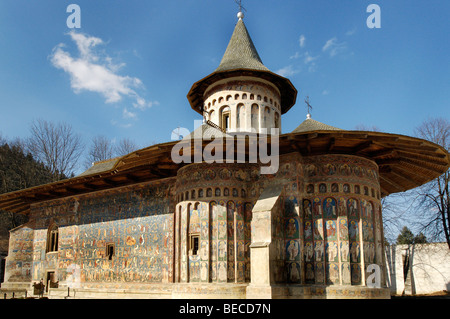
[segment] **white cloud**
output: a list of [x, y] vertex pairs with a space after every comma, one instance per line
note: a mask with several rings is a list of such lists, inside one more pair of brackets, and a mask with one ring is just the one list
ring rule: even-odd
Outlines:
[[329, 93], [329, 91], [327, 90], [323, 90], [322, 93], [322, 95], [328, 95]]
[[[302, 58], [304, 63], [304, 64], [308, 66], [308, 71], [313, 73], [316, 69], [316, 61], [319, 57], [319, 55], [317, 56], [312, 56], [308, 51], [302, 54], [298, 52], [295, 53], [295, 55], [291, 56], [290, 59], [297, 59]], [[291, 75], [299, 72], [299, 70], [295, 70], [293, 66], [291, 65], [279, 70], [282, 74]]]
[[301, 71], [297, 69], [296, 69], [291, 65], [289, 65], [275, 72], [276, 73], [280, 75], [285, 77], [294, 75], [295, 74]]
[[115, 64], [110, 57], [99, 53], [93, 50], [98, 46], [105, 43], [99, 38], [71, 31], [69, 35], [78, 48], [79, 56], [75, 57], [65, 50], [65, 45], [61, 44], [55, 47], [50, 57], [52, 63], [56, 68], [61, 69], [70, 75], [70, 79], [71, 87], [76, 94], [85, 91], [95, 92], [101, 94], [105, 99], [105, 103], [116, 103], [120, 101], [125, 97], [134, 99], [136, 101], [133, 105], [138, 105], [141, 110], [155, 102], [147, 101], [136, 92], [137, 89], [143, 88], [142, 82], [139, 78], [120, 75], [117, 73], [121, 68], [125, 66], [125, 63]]
[[309, 52], [305, 52], [304, 56], [303, 54], [304, 60], [303, 60], [306, 66], [307, 65], [308, 67], [308, 71], [311, 72], [315, 72], [316, 70], [316, 60], [320, 57], [318, 56], [312, 56]]
[[129, 111], [128, 112], [127, 108], [124, 108], [123, 111], [123, 118], [126, 119], [135, 119], [137, 118], [137, 114]]
[[159, 102], [157, 101], [146, 101], [145, 99], [138, 97], [135, 103], [133, 103], [134, 108], [137, 108], [141, 110], [146, 110], [144, 109], [150, 108], [154, 105], [159, 105]]
[[299, 44], [302, 49], [305, 45], [306, 37], [302, 34], [299, 39]]
[[327, 40], [327, 41], [323, 47], [322, 49], [324, 52], [334, 45], [336, 43], [337, 39], [335, 36], [334, 38]]
[[307, 64], [314, 63], [314, 61], [318, 59], [319, 56], [311, 56], [309, 52], [305, 52], [304, 57], [304, 63]]
[[329, 52], [329, 54], [332, 58], [333, 57], [343, 52], [347, 49], [347, 46], [345, 42], [338, 42], [338, 38], [334, 37], [330, 39], [326, 41], [326, 42], [322, 49], [323, 52]]
[[356, 33], [357, 29], [355, 28], [354, 28], [350, 30], [345, 33], [347, 35], [345, 36], [350, 36]]
[[122, 128], [129, 128], [133, 125], [130, 123], [123, 124], [119, 122], [118, 121], [113, 119], [113, 120], [110, 121], [111, 125]]
[[302, 55], [298, 52], [295, 53], [295, 54], [290, 57], [290, 59], [297, 59]]

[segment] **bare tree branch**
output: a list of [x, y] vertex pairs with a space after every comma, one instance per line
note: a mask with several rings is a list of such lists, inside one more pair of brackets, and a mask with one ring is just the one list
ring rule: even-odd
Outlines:
[[89, 168], [93, 163], [110, 159], [115, 157], [122, 156], [126, 155], [138, 149], [137, 145], [134, 142], [127, 138], [120, 140], [118, 144], [116, 145], [110, 140], [104, 136], [99, 135], [93, 138], [89, 152], [85, 161], [85, 167]]
[[56, 181], [72, 175], [77, 165], [77, 162], [83, 151], [83, 144], [80, 135], [74, 133], [70, 124], [61, 122], [56, 124], [40, 119], [39, 119], [32, 122], [30, 129], [31, 133], [31, 137], [26, 142], [28, 151], [39, 161], [43, 163], [51, 170], [53, 176], [53, 180]]
[[[450, 169], [444, 174], [432, 181], [420, 187], [415, 191], [419, 199], [420, 199], [415, 207], [416, 213], [421, 215], [423, 220], [426, 217], [428, 222], [422, 223], [423, 228], [422, 230], [432, 234], [437, 239], [445, 239], [450, 249], [450, 198], [448, 190], [449, 186]], [[448, 151], [450, 148], [450, 123], [447, 119], [441, 118], [435, 118], [424, 121], [415, 131], [416, 136], [433, 142], [443, 147]]]
[[120, 140], [115, 149], [116, 156], [123, 156], [135, 151], [138, 150], [138, 146], [131, 140], [127, 138], [123, 138], [125, 139]]

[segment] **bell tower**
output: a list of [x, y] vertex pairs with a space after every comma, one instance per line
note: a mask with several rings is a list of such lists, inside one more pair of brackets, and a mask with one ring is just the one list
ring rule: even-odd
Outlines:
[[272, 72], [263, 64], [246, 27], [243, 21], [244, 14], [240, 11], [237, 16], [238, 20], [221, 62], [217, 69], [211, 74], [194, 84], [187, 96], [192, 108], [203, 116], [205, 120], [213, 123], [226, 132], [232, 133], [236, 132], [269, 133], [272, 128], [278, 128], [281, 133], [281, 115], [285, 113], [295, 104], [297, 91], [289, 80]]

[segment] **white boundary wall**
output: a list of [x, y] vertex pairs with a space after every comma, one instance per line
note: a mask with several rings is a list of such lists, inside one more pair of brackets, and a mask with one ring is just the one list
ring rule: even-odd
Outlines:
[[[391, 295], [413, 295], [428, 294], [445, 291], [450, 291], [450, 249], [446, 243], [430, 243], [428, 244], [404, 245], [392, 245], [386, 247], [387, 283], [391, 290]], [[406, 256], [409, 256], [409, 268], [405, 278], [403, 268]]]

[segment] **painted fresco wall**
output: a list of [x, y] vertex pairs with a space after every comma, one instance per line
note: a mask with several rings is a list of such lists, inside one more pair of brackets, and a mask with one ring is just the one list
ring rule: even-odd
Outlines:
[[[377, 166], [370, 161], [353, 156], [333, 155], [325, 155], [299, 159], [297, 163], [291, 161], [288, 165], [297, 168], [298, 183], [288, 183], [285, 189], [284, 226], [284, 247], [279, 243], [278, 254], [285, 255], [285, 279], [287, 283], [332, 285], [364, 285], [368, 265], [373, 264], [384, 266], [382, 240], [383, 236], [380, 197]], [[277, 236], [283, 232], [275, 232], [275, 241], [282, 239]]]
[[[383, 235], [378, 170], [376, 164], [368, 160], [354, 156], [336, 155], [328, 155], [309, 157], [302, 157], [297, 154], [288, 154], [280, 157], [280, 169], [275, 176], [260, 176], [259, 189], [263, 188], [270, 184], [284, 185], [283, 197], [284, 207], [272, 207], [272, 243], [275, 247], [273, 269], [274, 283], [324, 285], [364, 285], [367, 277], [367, 267], [371, 264], [377, 264], [384, 270]], [[385, 283], [384, 274], [380, 282]]]
[[370, 161], [353, 156], [327, 155], [306, 159], [305, 164], [305, 192], [303, 202], [305, 261], [306, 270], [305, 281], [310, 282], [330, 284], [345, 284], [360, 285], [365, 283], [367, 267], [371, 264], [384, 265], [382, 241], [382, 226], [380, 196], [377, 166]]
[[[280, 157], [280, 167], [276, 175], [258, 175], [258, 166], [215, 164], [193, 164], [180, 170], [177, 182], [177, 211], [175, 226], [176, 236], [176, 282], [242, 282], [240, 264], [242, 257], [238, 249], [244, 240], [244, 256], [243, 261], [245, 281], [249, 281], [249, 251], [248, 246], [251, 242], [251, 208], [257, 200], [263, 189], [269, 185], [283, 185], [282, 201], [272, 208], [272, 243], [275, 255], [271, 264], [274, 283], [334, 285], [364, 285], [368, 265], [377, 264], [383, 268], [382, 228], [378, 168], [373, 162], [356, 156], [328, 155], [303, 158], [297, 154], [288, 154]], [[200, 229], [200, 251], [198, 256], [191, 256], [189, 249], [189, 237]], [[243, 238], [238, 226], [243, 217], [241, 211], [245, 211], [243, 221], [245, 232]]]
[[5, 273], [4, 280], [12, 283], [17, 282], [28, 282], [31, 280], [32, 266], [33, 238], [33, 229], [26, 226], [21, 226], [11, 231], [10, 235], [8, 256], [6, 257], [5, 268]]
[[301, 257], [302, 248], [301, 244], [299, 210], [300, 212], [299, 199], [300, 190], [303, 184], [302, 179], [303, 173], [301, 159], [297, 154], [289, 154], [281, 157], [279, 170], [273, 178], [267, 178], [267, 183], [275, 183], [284, 186], [282, 197], [277, 206], [272, 209], [272, 241], [275, 246], [275, 258], [276, 262], [271, 265], [275, 268], [273, 281], [277, 283], [296, 283], [300, 282], [303, 267]]
[[[39, 281], [42, 277], [45, 281], [47, 272], [54, 271], [60, 283], [80, 287], [89, 287], [89, 283], [108, 283], [159, 283], [172, 281], [173, 273], [173, 215], [171, 193], [173, 187], [171, 180], [165, 183], [148, 184], [101, 192], [69, 199], [43, 203], [33, 207], [29, 224], [11, 233], [12, 242], [7, 269], [11, 273], [20, 266], [22, 272], [28, 269], [28, 276], [25, 281]], [[46, 252], [48, 228], [56, 224], [59, 234], [59, 243], [57, 252]], [[114, 245], [114, 254], [110, 260], [106, 250], [107, 243]], [[26, 250], [15, 248], [21, 246], [26, 245]], [[25, 261], [29, 263], [30, 267], [24, 268]]]
[[[275, 283], [314, 285], [365, 285], [367, 265], [378, 264], [384, 270], [383, 238], [380, 197], [377, 166], [371, 161], [354, 156], [332, 155], [304, 157], [294, 153], [281, 156], [279, 169], [276, 175], [260, 175], [260, 167], [256, 164], [191, 164], [180, 169], [177, 177], [158, 183], [150, 183], [40, 204], [33, 207], [30, 223], [12, 232], [7, 267], [8, 281], [38, 281], [54, 270], [60, 283], [70, 285], [78, 277], [81, 287], [116, 287], [125, 288], [134, 283], [250, 283], [250, 247], [253, 232], [259, 230], [251, 230], [252, 208], [267, 185], [283, 185], [281, 197], [271, 211], [271, 252], [272, 278]], [[48, 230], [53, 224], [59, 227], [59, 246], [57, 252], [46, 252]], [[109, 260], [106, 249], [108, 244], [114, 244], [114, 256]], [[197, 249], [193, 243], [197, 239]]]
[[[178, 174], [177, 185], [177, 197], [178, 201], [175, 220], [175, 282], [195, 282], [242, 283], [250, 281], [250, 251], [251, 231], [250, 226], [253, 203], [259, 194], [259, 187], [255, 182], [260, 178], [258, 165], [194, 164], [181, 169]], [[194, 255], [191, 246], [191, 238], [197, 234], [200, 236], [199, 243], [199, 252]]]

